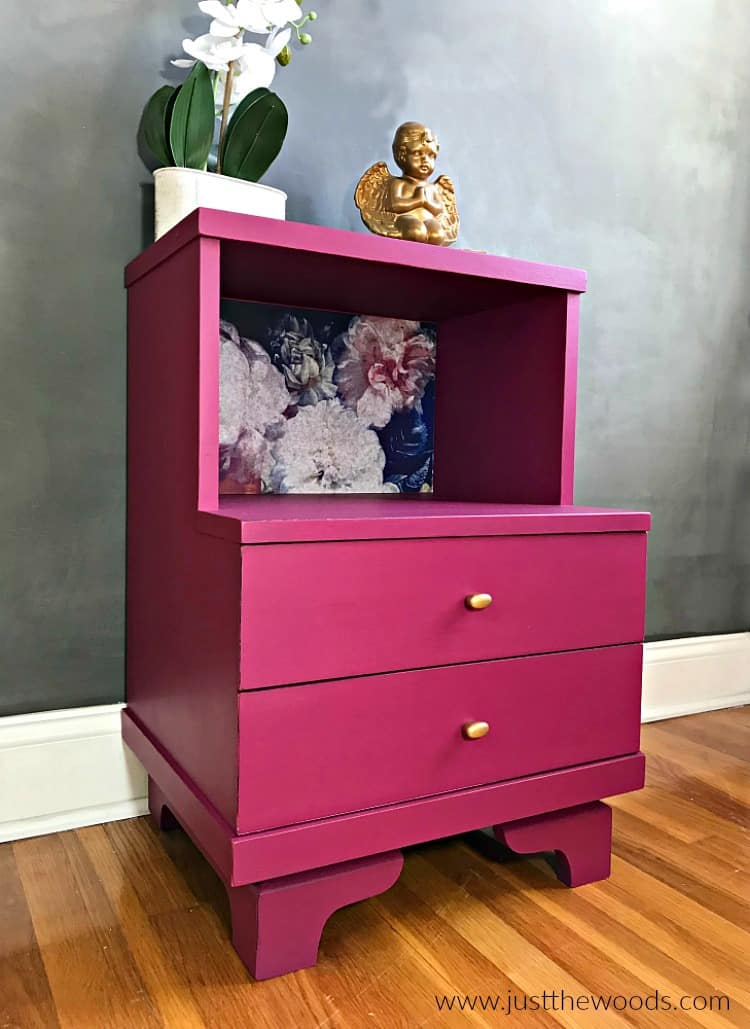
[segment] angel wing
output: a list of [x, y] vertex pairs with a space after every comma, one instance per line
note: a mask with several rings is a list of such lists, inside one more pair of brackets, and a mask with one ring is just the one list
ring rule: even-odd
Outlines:
[[445, 244], [449, 245], [456, 242], [460, 225], [456, 201], [455, 191], [452, 180], [447, 175], [442, 175], [434, 181], [440, 191], [443, 201], [445, 210], [440, 220], [445, 233]]
[[396, 228], [396, 215], [387, 209], [388, 184], [391, 177], [385, 162], [376, 162], [361, 177], [355, 191], [355, 203], [360, 211], [363, 222], [372, 232], [385, 236], [396, 237], [400, 234]]

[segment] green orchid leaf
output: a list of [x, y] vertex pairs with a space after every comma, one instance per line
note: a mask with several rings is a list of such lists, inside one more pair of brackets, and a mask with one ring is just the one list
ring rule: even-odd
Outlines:
[[214, 98], [211, 75], [206, 66], [199, 62], [194, 67], [181, 87], [172, 109], [169, 130], [169, 141], [175, 166], [204, 170], [213, 139], [215, 120]]
[[150, 151], [159, 162], [161, 166], [168, 166], [172, 164], [172, 157], [169, 145], [167, 113], [170, 109], [176, 91], [175, 87], [164, 85], [153, 94], [145, 106], [142, 119], [143, 138]]
[[275, 94], [267, 90], [256, 90], [239, 105], [228, 127], [222, 157], [222, 174], [257, 182], [274, 161], [282, 147], [288, 127], [288, 112], [281, 99]]
[[243, 99], [237, 106], [232, 116], [227, 125], [225, 133], [222, 141], [220, 150], [222, 161], [229, 141], [234, 130], [241, 121], [248, 109], [263, 97], [270, 94], [270, 90], [265, 87], [259, 87], [246, 95]]
[[172, 114], [176, 101], [182, 89], [182, 85], [178, 85], [169, 99], [164, 112], [164, 129], [169, 157], [169, 162], [170, 166], [174, 166], [175, 162], [170, 143], [170, 137]]

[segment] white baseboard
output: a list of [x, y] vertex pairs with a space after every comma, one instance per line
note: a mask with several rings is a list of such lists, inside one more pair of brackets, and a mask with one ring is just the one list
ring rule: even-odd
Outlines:
[[120, 724], [121, 704], [35, 713], [0, 718], [0, 843], [140, 815], [147, 810], [145, 773], [136, 758], [122, 742]]
[[713, 710], [750, 704], [750, 632], [678, 639], [646, 644], [644, 654], [642, 721], [648, 722]]
[[[46, 712], [0, 718], [0, 843], [141, 815], [147, 812], [147, 776], [137, 760], [123, 743], [120, 734], [120, 704]], [[750, 632], [652, 643], [645, 646], [642, 721], [650, 721], [750, 703]]]

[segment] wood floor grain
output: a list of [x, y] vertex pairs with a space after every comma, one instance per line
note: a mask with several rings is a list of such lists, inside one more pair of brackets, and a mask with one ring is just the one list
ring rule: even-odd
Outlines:
[[[182, 831], [160, 835], [143, 818], [0, 846], [0, 1029], [246, 1029], [339, 1029], [514, 1025], [535, 1027], [750, 1027], [750, 707], [698, 715], [643, 727], [643, 746], [649, 758], [647, 789], [615, 800], [613, 874], [609, 880], [570, 891], [558, 883], [543, 856], [512, 860], [490, 841], [476, 834], [410, 848], [400, 880], [388, 893], [336, 913], [325, 928], [318, 967], [264, 983], [254, 983], [229, 944], [229, 913], [224, 891], [216, 876]], [[504, 1011], [503, 1004], [558, 990], [555, 1010]], [[575, 1006], [577, 998], [635, 997], [623, 1010]], [[657, 993], [675, 1003], [690, 997], [688, 1010], [649, 1010]]]

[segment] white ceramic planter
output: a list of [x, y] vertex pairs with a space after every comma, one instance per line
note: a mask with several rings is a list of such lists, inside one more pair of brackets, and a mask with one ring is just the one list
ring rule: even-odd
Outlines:
[[159, 238], [198, 206], [244, 214], [251, 214], [284, 220], [287, 195], [284, 191], [266, 185], [204, 171], [186, 168], [166, 167], [154, 171], [155, 195], [155, 239]]

